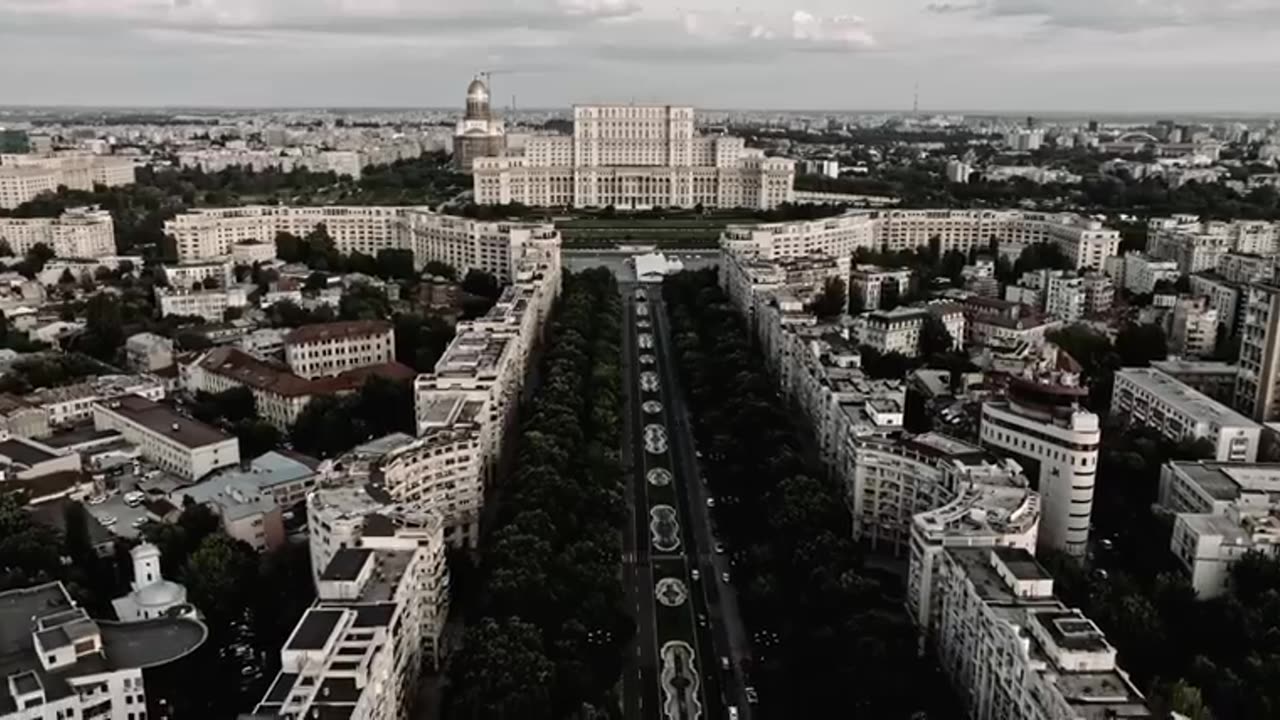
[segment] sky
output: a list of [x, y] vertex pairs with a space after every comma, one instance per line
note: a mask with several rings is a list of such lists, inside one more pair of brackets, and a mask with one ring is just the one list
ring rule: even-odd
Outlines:
[[1280, 0], [0, 0], [0, 105], [331, 107], [460, 107], [466, 85], [478, 71], [491, 70], [495, 106], [550, 107], [597, 102], [660, 102], [710, 108], [858, 110], [909, 109], [918, 83], [921, 110], [1280, 113]]

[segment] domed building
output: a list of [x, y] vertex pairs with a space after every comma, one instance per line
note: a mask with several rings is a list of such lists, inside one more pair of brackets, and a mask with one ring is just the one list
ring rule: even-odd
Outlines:
[[195, 608], [187, 603], [187, 591], [183, 585], [163, 578], [160, 565], [161, 552], [155, 544], [143, 543], [133, 548], [131, 552], [134, 570], [133, 590], [128, 594], [114, 600], [113, 605], [119, 620], [129, 622], [165, 617], [182, 616], [196, 617]]
[[496, 157], [503, 153], [506, 143], [504, 122], [493, 117], [489, 90], [482, 78], [476, 77], [467, 88], [465, 116], [457, 125], [454, 138], [454, 165], [463, 172], [470, 172], [475, 157]]

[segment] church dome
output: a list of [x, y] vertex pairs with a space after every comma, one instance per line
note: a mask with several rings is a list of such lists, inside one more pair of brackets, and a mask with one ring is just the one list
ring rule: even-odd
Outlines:
[[486, 85], [480, 78], [476, 78], [469, 85], [467, 91], [467, 99], [476, 101], [487, 102], [489, 99], [489, 92]]
[[135, 598], [138, 606], [152, 610], [161, 609], [186, 602], [186, 590], [182, 585], [168, 580], [161, 580], [138, 588], [135, 592]]

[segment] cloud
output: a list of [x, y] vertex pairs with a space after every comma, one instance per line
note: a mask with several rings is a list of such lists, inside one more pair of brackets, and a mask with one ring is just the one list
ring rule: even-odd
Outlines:
[[818, 16], [804, 10], [796, 10], [788, 16], [742, 13], [686, 13], [680, 22], [686, 37], [702, 43], [701, 52], [718, 48], [734, 54], [752, 50], [766, 54], [794, 52], [844, 52], [871, 49], [877, 44], [864, 19], [856, 16]]
[[941, 15], [966, 13], [976, 11], [983, 9], [986, 5], [980, 0], [972, 2], [931, 2], [925, 6], [926, 12]]
[[1124, 33], [1171, 28], [1244, 27], [1255, 23], [1280, 21], [1280, 5], [1273, 0], [980, 0], [974, 2], [954, 2], [939, 0], [926, 6], [927, 11], [936, 14], [972, 13], [986, 18], [1027, 18], [1047, 26]]

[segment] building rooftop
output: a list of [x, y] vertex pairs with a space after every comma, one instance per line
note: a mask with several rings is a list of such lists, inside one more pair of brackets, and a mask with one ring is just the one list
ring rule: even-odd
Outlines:
[[221, 347], [209, 351], [200, 362], [200, 366], [206, 371], [221, 375], [249, 387], [285, 396], [300, 397], [310, 395], [316, 392], [316, 384], [294, 374], [288, 368], [269, 363], [233, 347]]
[[182, 416], [169, 407], [136, 395], [125, 395], [97, 402], [97, 405], [106, 408], [132, 422], [142, 426], [155, 433], [165, 435], [184, 447], [192, 449], [224, 442], [233, 438], [220, 430], [196, 420]]
[[1261, 427], [1257, 422], [1165, 374], [1152, 368], [1133, 367], [1120, 369], [1116, 373], [1117, 379], [1122, 378], [1178, 409], [1187, 416], [1201, 422], [1207, 422], [1220, 427]]
[[384, 335], [392, 331], [391, 323], [379, 320], [363, 320], [361, 321], [345, 321], [302, 326], [289, 333], [285, 338], [286, 345], [294, 345]]
[[1228, 375], [1235, 376], [1238, 372], [1238, 366], [1229, 362], [1204, 360], [1192, 360], [1181, 358], [1173, 358], [1165, 360], [1151, 361], [1151, 367], [1175, 377], [1185, 375]]
[[6, 440], [0, 441], [0, 456], [7, 458], [15, 463], [29, 467], [48, 461], [57, 459], [58, 456], [44, 450], [27, 440], [17, 437], [12, 437]]
[[374, 552], [365, 548], [341, 548], [333, 556], [329, 563], [324, 569], [319, 578], [323, 581], [355, 581]]
[[341, 610], [332, 610], [317, 608], [313, 608], [308, 610], [293, 632], [286, 644], [286, 650], [311, 651], [323, 649], [337, 628], [343, 614]]
[[1021, 580], [1051, 580], [1052, 576], [1047, 571], [1029, 551], [1020, 548], [998, 547], [991, 550], [995, 555], [1015, 577]]
[[[54, 582], [0, 593], [0, 677], [19, 676], [26, 687], [38, 683], [43, 687], [47, 701], [65, 698], [73, 692], [68, 682], [70, 678], [132, 668], [149, 668], [179, 659], [199, 647], [208, 635], [202, 622], [185, 618], [166, 618], [128, 623], [93, 620], [75, 604], [61, 583]], [[37, 653], [36, 642], [47, 648], [61, 647], [92, 636], [99, 638], [101, 649], [79, 655], [72, 664], [49, 671]], [[8, 715], [17, 711], [11, 693], [0, 693], [0, 713]]]

